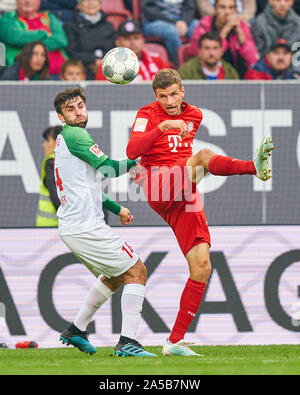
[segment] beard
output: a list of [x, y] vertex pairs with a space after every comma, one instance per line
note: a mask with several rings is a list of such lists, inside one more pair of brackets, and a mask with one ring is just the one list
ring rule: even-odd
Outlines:
[[217, 65], [219, 61], [220, 60], [215, 60], [211, 61], [207, 60], [209, 61], [204, 62], [205, 65], [209, 67], [213, 67], [217, 66]]
[[85, 128], [87, 124], [87, 120], [85, 121], [83, 121], [76, 124], [75, 126], [77, 126], [81, 128]]
[[85, 128], [88, 122], [88, 118], [87, 116], [86, 120], [78, 122], [79, 121], [70, 121], [66, 120], [66, 124], [69, 126], [76, 126], [81, 128]]

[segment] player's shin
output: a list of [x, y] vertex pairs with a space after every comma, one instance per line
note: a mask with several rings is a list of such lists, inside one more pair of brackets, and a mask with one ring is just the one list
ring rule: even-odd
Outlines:
[[141, 318], [142, 308], [143, 303], [145, 294], [145, 286], [141, 284], [135, 283], [125, 284], [122, 294], [121, 300], [122, 320], [121, 337], [132, 339], [136, 339], [136, 335], [139, 323]]
[[75, 326], [82, 331], [86, 331], [87, 326], [92, 319], [97, 310], [113, 295], [113, 291], [109, 288], [98, 278], [89, 292], [81, 308], [74, 321]]
[[180, 301], [180, 309], [179, 311], [169, 339], [170, 343], [176, 343], [180, 340], [183, 339], [188, 328], [195, 316], [197, 312], [199, 307], [206, 287], [206, 283], [201, 282], [193, 280], [189, 278], [182, 293]]
[[253, 161], [245, 161], [233, 158], [220, 155], [214, 155], [210, 160], [208, 164], [208, 169], [211, 174], [221, 176], [241, 175], [245, 174], [256, 175], [256, 169], [254, 165]]

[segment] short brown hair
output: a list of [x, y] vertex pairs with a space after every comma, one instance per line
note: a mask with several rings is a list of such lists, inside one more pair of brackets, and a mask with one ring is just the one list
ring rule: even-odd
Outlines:
[[209, 31], [201, 36], [198, 41], [198, 48], [201, 48], [202, 44], [204, 40], [209, 40], [218, 42], [221, 47], [222, 47], [222, 40], [220, 36], [217, 32], [213, 31]]
[[63, 105], [70, 102], [71, 100], [76, 98], [77, 97], [81, 97], [85, 104], [86, 100], [86, 97], [83, 92], [81, 88], [77, 87], [73, 87], [75, 88], [69, 88], [62, 91], [57, 94], [54, 100], [54, 105], [56, 112], [62, 115], [62, 105]]
[[183, 87], [180, 75], [179, 74], [176, 69], [163, 69], [159, 71], [158, 71], [152, 83], [152, 86], [155, 93], [157, 89], [165, 89], [174, 84], [178, 84], [181, 90], [182, 86]]
[[82, 72], [85, 74], [86, 72], [84, 64], [78, 59], [74, 59], [72, 58], [68, 60], [62, 65], [61, 71], [61, 75], [65, 75], [64, 74], [66, 70], [69, 66], [73, 66], [81, 68]]

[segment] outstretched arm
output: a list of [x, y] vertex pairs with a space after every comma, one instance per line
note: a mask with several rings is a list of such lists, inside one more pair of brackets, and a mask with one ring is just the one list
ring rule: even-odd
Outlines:
[[110, 159], [105, 153], [100, 150], [98, 146], [94, 141], [92, 137], [85, 129], [78, 127], [65, 127], [62, 134], [64, 139], [71, 154], [77, 157], [102, 173], [106, 177], [112, 178], [113, 177], [118, 177], [126, 173], [137, 164], [135, 161], [128, 159], [121, 160], [119, 161]]
[[108, 158], [103, 162], [101, 163], [97, 170], [99, 170], [105, 177], [112, 178], [118, 177], [122, 175], [127, 173], [133, 167], [137, 165], [136, 161], [128, 159], [121, 160], [119, 161]]

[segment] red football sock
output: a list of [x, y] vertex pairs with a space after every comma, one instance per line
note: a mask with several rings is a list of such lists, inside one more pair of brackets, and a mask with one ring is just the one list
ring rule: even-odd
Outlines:
[[170, 342], [175, 343], [184, 338], [184, 336], [189, 326], [197, 312], [203, 296], [206, 287], [206, 283], [196, 281], [189, 278], [182, 293], [180, 301], [180, 308], [173, 328], [169, 340]]
[[208, 169], [211, 174], [215, 175], [226, 176], [247, 174], [256, 175], [256, 170], [253, 161], [245, 161], [229, 157], [218, 155], [214, 155], [210, 160], [208, 165]]

